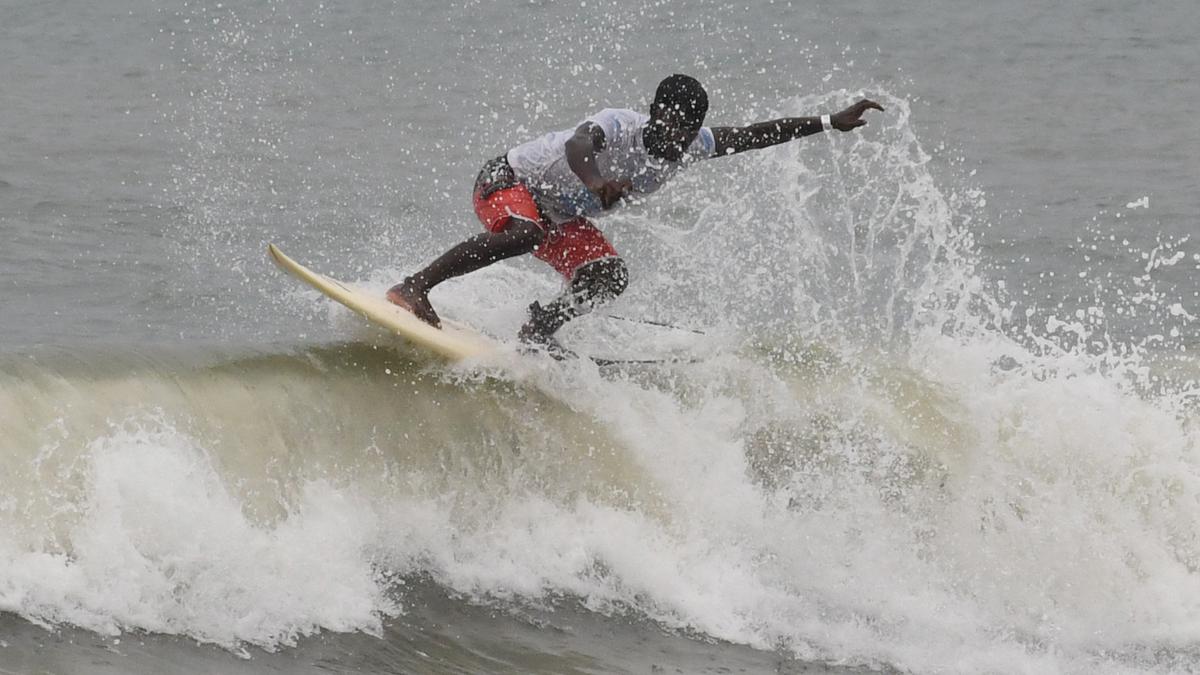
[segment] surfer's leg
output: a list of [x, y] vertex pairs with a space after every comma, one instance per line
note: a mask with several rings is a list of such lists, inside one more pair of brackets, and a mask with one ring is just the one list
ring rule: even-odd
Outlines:
[[551, 336], [570, 320], [590, 312], [595, 308], [616, 298], [624, 291], [628, 283], [627, 267], [621, 258], [613, 256], [594, 260], [579, 267], [575, 272], [566, 292], [545, 305], [535, 302], [529, 307], [529, 319], [519, 332], [521, 341], [551, 345]]
[[552, 335], [567, 322], [619, 296], [628, 285], [628, 272], [625, 264], [598, 228], [582, 218], [564, 224], [551, 233], [544, 244], [535, 252], [535, 256], [549, 263], [568, 280], [568, 288], [561, 296], [544, 305], [535, 301], [529, 308], [529, 319], [518, 335], [523, 341], [554, 346]]
[[529, 190], [522, 184], [514, 182], [508, 187], [498, 188], [492, 187], [485, 193], [486, 179], [494, 178], [493, 171], [507, 168], [507, 164], [497, 165], [498, 159], [485, 166], [477, 182], [473, 198], [475, 212], [487, 231], [456, 245], [425, 268], [390, 289], [387, 296], [390, 301], [407, 309], [423, 320], [435, 326], [440, 326], [440, 321], [428, 298], [429, 291], [442, 281], [469, 273], [504, 259], [531, 252], [546, 239], [547, 224]]
[[453, 247], [424, 268], [388, 291], [388, 300], [408, 309], [421, 319], [435, 326], [440, 326], [440, 320], [428, 300], [428, 291], [445, 280], [472, 272], [504, 259], [532, 252], [546, 236], [540, 224], [521, 218], [511, 218], [508, 226], [502, 231], [481, 233]]

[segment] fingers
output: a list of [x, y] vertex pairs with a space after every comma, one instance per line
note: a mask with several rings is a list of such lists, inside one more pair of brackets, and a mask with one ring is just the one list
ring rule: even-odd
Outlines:
[[602, 186], [599, 194], [603, 208], [607, 209], [611, 207], [621, 200], [626, 195], [624, 194], [632, 189], [632, 183], [627, 180], [616, 181], [610, 180]]
[[876, 102], [868, 99], [861, 99], [836, 115], [843, 117], [849, 123], [854, 120], [858, 120], [868, 109], [873, 109], [883, 112], [884, 108]]
[[862, 99], [856, 103], [854, 107], [861, 113], [868, 109], [874, 109], [882, 112], [884, 109], [881, 105], [874, 101], [867, 99]]
[[629, 181], [622, 181], [608, 180], [592, 191], [599, 199], [603, 208], [608, 209], [618, 202], [632, 186]]

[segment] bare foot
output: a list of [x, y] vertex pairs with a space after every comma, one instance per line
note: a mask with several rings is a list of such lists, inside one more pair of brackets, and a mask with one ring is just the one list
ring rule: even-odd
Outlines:
[[418, 318], [436, 328], [440, 328], [440, 319], [430, 303], [426, 293], [412, 288], [406, 281], [388, 290], [386, 297], [388, 301], [408, 311]]

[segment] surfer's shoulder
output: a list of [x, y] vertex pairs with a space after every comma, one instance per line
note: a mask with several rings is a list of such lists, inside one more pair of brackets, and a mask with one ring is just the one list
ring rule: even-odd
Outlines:
[[609, 137], [613, 136], [644, 126], [649, 119], [648, 115], [626, 108], [605, 108], [589, 117], [585, 121], [596, 125]]

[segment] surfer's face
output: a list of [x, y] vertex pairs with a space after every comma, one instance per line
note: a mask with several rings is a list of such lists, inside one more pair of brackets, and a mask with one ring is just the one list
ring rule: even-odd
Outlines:
[[643, 140], [646, 148], [653, 156], [672, 161], [679, 161], [687, 148], [695, 139], [704, 120], [688, 119], [681, 111], [657, 104], [653, 108], [650, 121], [645, 131]]

